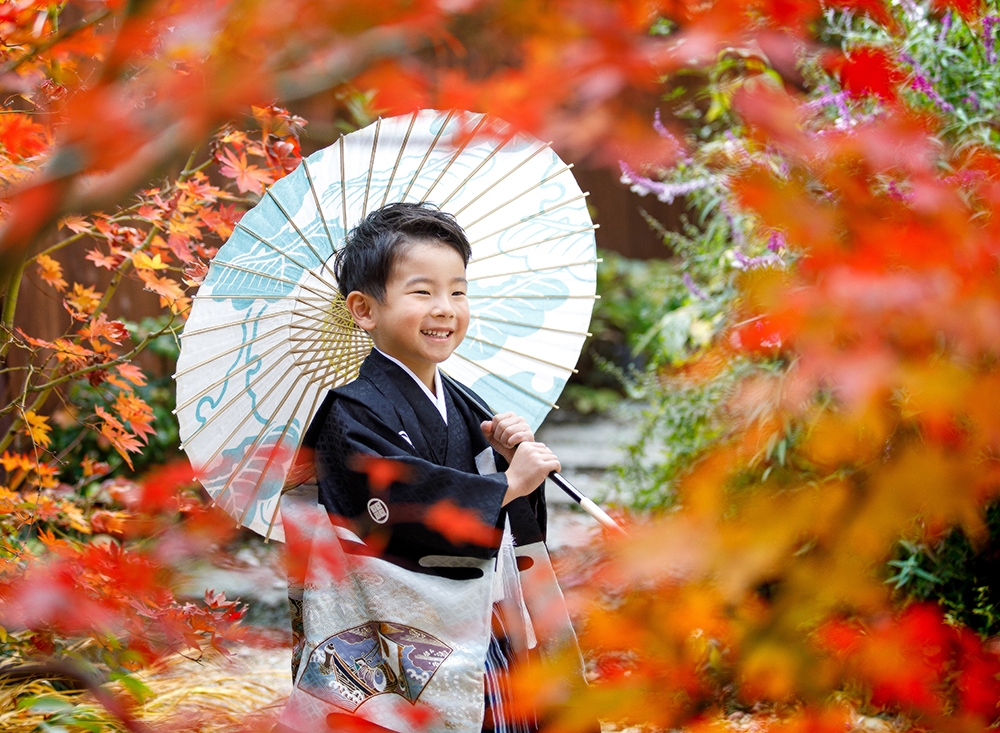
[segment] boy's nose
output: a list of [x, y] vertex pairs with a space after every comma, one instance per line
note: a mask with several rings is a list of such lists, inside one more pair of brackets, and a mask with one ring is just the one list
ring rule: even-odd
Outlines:
[[445, 317], [449, 318], [454, 316], [455, 311], [449, 299], [445, 298], [440, 298], [435, 301], [432, 314], [439, 317]]

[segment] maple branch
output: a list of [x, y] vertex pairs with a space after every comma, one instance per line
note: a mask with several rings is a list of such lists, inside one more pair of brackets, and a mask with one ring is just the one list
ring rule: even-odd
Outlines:
[[17, 301], [26, 261], [22, 257], [17, 265], [11, 269], [4, 300], [1, 323], [3, 328], [3, 342], [0, 348], [0, 360], [5, 358], [13, 340], [13, 324]]
[[[158, 331], [147, 334], [145, 338], [130, 351], [119, 356], [114, 359], [85, 367], [57, 378], [45, 384], [29, 386], [25, 388], [24, 393], [32, 393], [44, 390], [50, 390], [60, 385], [96, 371], [119, 365], [130, 361], [147, 346], [150, 341], [168, 333], [174, 333], [173, 318]], [[0, 411], [0, 416], [9, 410], [9, 406]]]
[[[17, 434], [25, 424], [23, 417], [24, 413], [30, 411], [35, 412], [40, 409], [51, 394], [52, 390], [47, 390], [36, 397], [29, 410], [24, 410], [23, 406], [19, 405], [16, 401], [9, 404], [0, 411], [0, 417], [4, 416], [12, 410], [18, 408], [19, 416], [14, 419], [0, 443], [0, 451], [5, 451], [13, 441]], [[27, 397], [27, 390], [19, 396]]]
[[67, 238], [32, 256], [28, 261], [37, 261], [38, 258], [44, 255], [49, 255], [82, 238], [91, 235], [92, 233], [88, 231], [76, 233]]
[[427, 38], [408, 38], [404, 31], [377, 27], [363, 33], [351, 41], [336, 45], [324, 55], [312, 58], [294, 69], [276, 75], [275, 83], [279, 100], [292, 101], [308, 97], [347, 81], [379, 59], [408, 55], [431, 45]]
[[38, 44], [19, 57], [8, 62], [0, 67], [0, 75], [4, 76], [16, 70], [19, 66], [55, 45], [90, 26], [103, 20], [112, 14], [111, 10], [106, 9], [96, 13], [91, 17], [82, 19], [75, 24], [63, 30], [56, 32], [47, 40]]

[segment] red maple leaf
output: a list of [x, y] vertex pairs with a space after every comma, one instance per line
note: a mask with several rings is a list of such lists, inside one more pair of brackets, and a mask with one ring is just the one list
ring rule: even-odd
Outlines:
[[347, 464], [350, 469], [359, 473], [365, 473], [368, 477], [368, 481], [371, 488], [377, 491], [382, 491], [397, 482], [406, 482], [410, 480], [412, 475], [411, 467], [402, 462], [373, 455], [359, 453], [353, 455], [348, 458]]
[[45, 150], [49, 144], [45, 128], [31, 120], [28, 115], [21, 113], [10, 113], [0, 115], [0, 145], [4, 148], [11, 159], [16, 162], [35, 156]]
[[904, 78], [893, 57], [885, 49], [873, 46], [863, 46], [855, 49], [845, 56], [838, 55], [829, 57], [826, 64], [829, 71], [838, 77], [844, 90], [854, 97], [877, 96], [889, 102], [897, 100], [897, 87], [903, 82]]
[[931, 4], [933, 8], [939, 11], [945, 11], [949, 9], [954, 9], [968, 24], [981, 17], [984, 9], [981, 0], [932, 0]]
[[445, 500], [436, 503], [424, 514], [424, 525], [437, 532], [454, 544], [468, 543], [483, 546], [493, 546], [500, 541], [500, 530], [483, 522], [479, 513], [472, 509], [462, 508], [449, 501]]

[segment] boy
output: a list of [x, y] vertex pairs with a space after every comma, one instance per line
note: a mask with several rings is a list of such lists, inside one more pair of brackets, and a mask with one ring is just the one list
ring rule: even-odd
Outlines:
[[[513, 708], [506, 672], [517, 660], [577, 646], [544, 546], [545, 506], [540, 484], [560, 463], [546, 446], [536, 442], [525, 419], [508, 412], [481, 423], [469, 401], [475, 397], [443, 380], [437, 367], [460, 345], [470, 322], [465, 273], [471, 247], [455, 219], [425, 204], [393, 204], [370, 214], [349, 236], [334, 265], [337, 282], [355, 323], [370, 335], [375, 346], [355, 381], [329, 393], [306, 435], [305, 444], [314, 449], [319, 502], [333, 520], [316, 524], [301, 610], [304, 633], [293, 661], [296, 680], [283, 722], [301, 730], [317, 730], [317, 723], [349, 729], [345, 715], [363, 718], [388, 730], [509, 731], [518, 733], [539, 730], [533, 713]], [[284, 502], [292, 527], [304, 525], [291, 502]]]

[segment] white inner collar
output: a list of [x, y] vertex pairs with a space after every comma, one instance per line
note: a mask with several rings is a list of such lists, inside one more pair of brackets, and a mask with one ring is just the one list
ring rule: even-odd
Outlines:
[[438, 411], [446, 425], [448, 424], [446, 401], [440, 371], [437, 367], [435, 367], [434, 380], [435, 391], [433, 393], [420, 378], [409, 368], [399, 360], [375, 347], [377, 351], [386, 358], [399, 366], [415, 381]]

